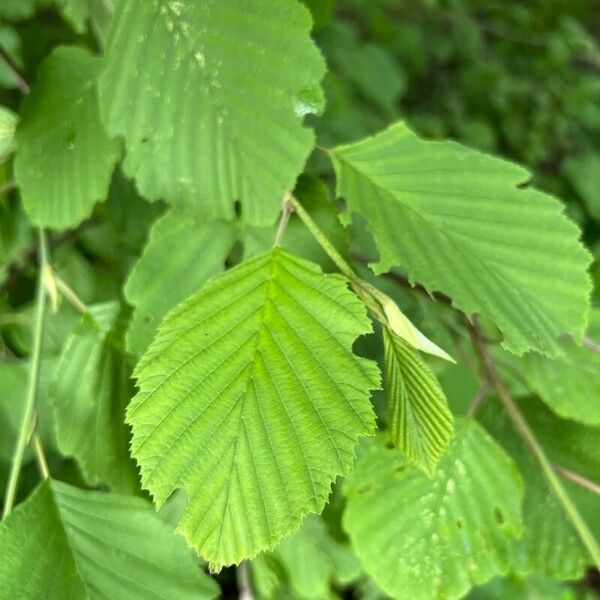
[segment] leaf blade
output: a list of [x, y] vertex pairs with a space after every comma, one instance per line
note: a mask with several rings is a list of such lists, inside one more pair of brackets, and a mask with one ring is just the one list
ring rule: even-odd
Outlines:
[[[355, 337], [371, 330], [364, 307], [339, 276], [323, 276], [316, 267], [277, 248], [226, 272], [171, 312], [136, 370], [140, 391], [128, 408], [127, 420], [133, 427], [132, 453], [141, 467], [143, 482], [160, 505], [177, 486], [188, 491], [188, 504], [179, 527], [187, 538], [216, 567], [237, 562], [271, 546], [300, 525], [301, 517], [310, 512], [321, 512], [335, 476], [350, 471], [357, 436], [371, 433], [375, 420], [368, 398], [370, 389], [379, 386], [379, 374], [374, 364], [350, 353]], [[200, 466], [194, 462], [194, 456], [205, 456]]]

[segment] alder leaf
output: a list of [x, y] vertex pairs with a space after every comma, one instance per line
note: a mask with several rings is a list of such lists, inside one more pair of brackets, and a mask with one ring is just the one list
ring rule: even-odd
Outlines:
[[103, 62], [82, 48], [59, 47], [52, 52], [42, 65], [30, 95], [24, 101], [16, 136], [18, 148], [15, 161], [15, 177], [20, 188], [24, 206], [32, 222], [37, 225], [61, 229], [75, 226], [90, 215], [95, 203], [106, 199], [113, 169], [120, 155], [120, 143], [108, 137], [100, 120], [95, 82]]
[[384, 369], [385, 385], [388, 407], [388, 425], [391, 439], [395, 446], [401, 449], [409, 461], [430, 474], [434, 473], [437, 464], [452, 437], [453, 429], [453, 419], [445, 396], [434, 373], [414, 349], [407, 342], [384, 327], [383, 331], [384, 349]]
[[0, 586], [3, 598], [42, 598], [50, 600], [107, 598], [135, 600], [175, 598], [180, 599], [210, 599], [218, 597], [218, 588], [215, 582], [202, 572], [181, 538], [159, 519], [146, 501], [133, 497], [78, 489], [59, 481], [46, 481], [0, 525], [0, 545], [4, 556], [0, 564]]
[[189, 499], [179, 527], [189, 543], [217, 569], [273, 547], [282, 537], [296, 530], [305, 514], [322, 511], [334, 479], [351, 471], [358, 436], [372, 433], [375, 422], [368, 391], [379, 386], [379, 372], [374, 362], [354, 356], [351, 347], [356, 337], [372, 330], [363, 305], [348, 289], [344, 277], [323, 275], [317, 267], [278, 248], [245, 262], [215, 279], [168, 314], [135, 372], [140, 390], [127, 409], [127, 419], [133, 429], [132, 453], [141, 467], [142, 482], [160, 506], [176, 488], [184, 489]]
[[125, 408], [132, 396], [131, 367], [128, 360], [124, 355], [119, 327], [120, 306], [116, 301], [91, 306], [68, 338], [55, 371], [54, 380], [49, 393], [49, 402], [53, 409], [58, 449], [65, 455], [74, 457], [80, 466], [87, 482], [94, 486], [104, 482], [117, 490], [130, 492], [138, 488], [138, 475], [128, 453], [129, 431], [124, 422]]
[[172, 209], [154, 224], [147, 244], [142, 255], [131, 271], [124, 289], [126, 298], [135, 308], [127, 336], [127, 348], [138, 356], [147, 348], [161, 320], [168, 311], [195, 291], [210, 278], [223, 270], [225, 260], [235, 241], [236, 231], [232, 223], [222, 222], [201, 222], [190, 216]]
[[478, 313], [492, 320], [504, 334], [503, 345], [517, 355], [531, 349], [550, 354], [561, 353], [557, 338], [565, 332], [580, 340], [586, 323], [591, 285], [586, 270], [591, 257], [578, 241], [578, 228], [563, 216], [560, 202], [532, 188], [520, 188], [530, 177], [526, 170], [512, 163], [474, 151], [452, 142], [423, 142], [402, 123], [397, 123], [375, 136], [331, 151], [338, 180], [338, 194], [348, 202], [348, 217], [357, 212], [365, 218], [380, 251], [380, 261], [371, 266], [377, 274], [396, 266], [405, 269], [411, 281], [422, 283], [430, 291], [441, 291], [451, 296], [454, 305], [468, 314]]
[[[527, 378], [531, 389], [559, 416], [591, 425], [600, 425], [600, 353], [583, 345], [579, 345], [570, 340], [562, 340], [561, 345], [563, 352], [561, 356], [552, 359], [533, 353], [527, 355], [525, 362]], [[589, 338], [600, 340], [600, 311], [594, 310], [591, 315], [592, 325], [588, 331]]]
[[307, 10], [294, 0], [231, 0], [226, 3], [189, 0], [121, 0], [116, 10], [107, 44], [106, 69], [99, 81], [101, 109], [109, 131], [125, 138], [127, 153], [124, 164], [125, 173], [135, 178], [143, 196], [189, 206], [206, 218], [234, 219], [235, 200], [240, 202], [243, 220], [258, 226], [274, 222], [281, 206], [283, 189], [292, 189], [314, 144], [314, 133], [302, 125], [302, 115], [317, 110], [322, 101], [319, 82], [324, 72], [324, 62], [309, 36], [311, 21]]
[[[512, 544], [512, 569], [522, 575], [538, 573], [557, 579], [576, 580], [584, 576], [588, 566], [592, 566], [592, 560], [555, 495], [548, 485], [529, 449], [515, 431], [509, 418], [498, 401], [488, 399], [477, 413], [482, 422], [513, 458], [523, 474], [525, 482], [525, 493], [523, 505], [524, 534]], [[580, 424], [559, 419], [539, 401], [532, 398], [525, 398], [519, 402], [519, 408], [555, 466], [568, 469], [592, 481], [596, 480], [600, 471], [600, 428], [585, 427]], [[563, 484], [585, 519], [586, 504], [591, 507], [590, 513], [597, 515], [598, 497], [592, 492], [570, 483], [566, 478]], [[600, 535], [600, 530], [588, 523], [595, 536]]]
[[259, 555], [251, 563], [253, 579], [256, 584], [257, 591], [261, 597], [270, 598], [279, 587], [291, 591], [290, 596], [297, 599], [316, 600], [321, 599], [328, 600], [332, 598], [331, 588], [334, 583], [345, 585], [358, 578], [361, 573], [361, 565], [348, 545], [340, 543], [330, 535], [324, 522], [319, 516], [309, 515], [304, 521], [300, 530], [294, 535], [283, 540], [272, 552]]
[[468, 420], [457, 421], [456, 432], [449, 447], [442, 457], [433, 479], [408, 464], [397, 451], [385, 447], [381, 437], [369, 444], [348, 481], [346, 510], [343, 519], [343, 525], [350, 537], [352, 545], [367, 572], [386, 593], [398, 598], [404, 598], [408, 589], [413, 600], [454, 599], [462, 597], [473, 585], [482, 584], [497, 574], [506, 572], [509, 562], [511, 541], [521, 534], [520, 505], [523, 493], [521, 479], [515, 465], [508, 456], [476, 422]]

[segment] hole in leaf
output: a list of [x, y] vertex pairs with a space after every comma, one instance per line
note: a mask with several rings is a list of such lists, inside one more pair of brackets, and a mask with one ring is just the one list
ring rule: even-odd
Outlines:
[[141, 143], [144, 144], [146, 144], [149, 140], [149, 138], [148, 137], [144, 137], [141, 139]]
[[242, 209], [241, 202], [238, 200], [237, 199], [234, 203], [234, 211], [236, 218], [240, 218], [242, 214]]
[[362, 495], [368, 492], [373, 488], [373, 484], [369, 483], [367, 484], [365, 484], [359, 488], [358, 487], [357, 493]]
[[498, 507], [494, 507], [493, 513], [494, 517], [494, 518], [499, 525], [505, 524], [504, 523], [504, 517], [502, 512]]

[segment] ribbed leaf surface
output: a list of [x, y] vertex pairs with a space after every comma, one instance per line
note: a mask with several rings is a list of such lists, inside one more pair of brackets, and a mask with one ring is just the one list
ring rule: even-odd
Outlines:
[[132, 453], [141, 466], [143, 484], [161, 505], [176, 487], [185, 490], [189, 499], [179, 527], [189, 541], [215, 568], [240, 561], [270, 547], [298, 527], [304, 514], [322, 511], [334, 478], [350, 471], [358, 436], [372, 432], [375, 418], [369, 401], [369, 390], [378, 387], [379, 375], [375, 363], [353, 356], [351, 349], [356, 336], [372, 330], [363, 305], [347, 288], [343, 277], [323, 275], [317, 267], [278, 248], [244, 263], [217, 278], [169, 313], [136, 370], [140, 391], [128, 408], [128, 420], [133, 428]]
[[415, 349], [384, 326], [383, 330], [384, 348], [384, 378], [388, 409], [388, 427], [393, 444], [402, 450], [410, 462], [432, 474], [453, 433], [453, 419], [445, 396], [434, 374]]
[[[562, 340], [563, 355], [553, 359], [534, 354], [528, 354], [526, 358], [526, 370], [531, 389], [535, 391], [557, 415], [591, 425], [600, 425], [600, 353], [588, 347], [578, 345], [570, 340]], [[592, 325], [588, 332], [590, 339], [600, 340], [600, 311], [592, 311]]]
[[217, 598], [218, 586], [201, 571], [182, 539], [157, 517], [147, 502], [137, 498], [81, 490], [57, 481], [43, 484], [0, 525], [0, 546], [3, 550], [0, 565], [0, 593], [3, 598], [17, 598], [27, 600], [126, 599], [130, 600], [167, 599], [197, 600]]
[[18, 149], [15, 162], [15, 176], [21, 190], [23, 202], [32, 222], [38, 225], [61, 229], [75, 226], [90, 214], [95, 203], [106, 199], [114, 165], [120, 155], [120, 145], [117, 140], [111, 140], [105, 132], [100, 120], [95, 82], [102, 63], [83, 49], [61, 47], [54, 50], [42, 65], [30, 95], [24, 100], [17, 132]]
[[208, 217], [232, 219], [235, 200], [240, 200], [243, 219], [256, 225], [275, 222], [284, 189], [291, 189], [313, 145], [313, 133], [302, 126], [302, 114], [314, 112], [320, 102], [319, 82], [325, 65], [309, 36], [311, 24], [308, 11], [294, 0], [231, 0], [227, 2], [187, 0], [121, 0], [114, 18], [107, 46], [106, 69], [100, 80], [100, 98], [104, 119], [111, 133], [125, 137], [127, 152], [124, 171], [136, 178], [140, 191], [147, 197], [191, 206]]
[[[523, 505], [524, 534], [512, 544], [512, 569], [520, 574], [540, 573], [552, 578], [577, 580], [581, 578], [592, 561], [555, 495], [540, 472], [538, 463], [515, 431], [509, 418], [497, 401], [487, 400], [478, 414], [484, 424], [514, 459], [522, 472], [525, 482], [525, 493]], [[528, 398], [520, 402], [520, 409], [554, 464], [558, 467], [564, 467], [590, 480], [597, 481], [600, 470], [600, 428], [585, 427], [579, 424], [561, 420], [548, 410], [541, 402]], [[594, 493], [563, 480], [564, 485], [584, 517], [588, 517], [587, 512], [598, 515], [598, 498]], [[600, 535], [596, 515], [596, 523], [587, 522], [596, 536]], [[587, 505], [592, 511], [585, 511]]]
[[440, 462], [433, 478], [412, 467], [393, 449], [385, 448], [381, 438], [369, 446], [349, 479], [348, 498], [343, 523], [350, 536], [352, 544], [367, 572], [392, 597], [419, 600], [449, 600], [462, 597], [472, 585], [485, 582], [498, 573], [506, 572], [509, 561], [511, 540], [521, 534], [520, 507], [522, 495], [522, 484], [514, 463], [478, 424], [471, 421], [461, 421], [457, 423], [455, 436]]
[[201, 222], [187, 215], [171, 210], [154, 225], [150, 233], [150, 237], [142, 255], [131, 271], [124, 289], [127, 300], [135, 309], [127, 335], [127, 346], [130, 351], [139, 355], [147, 348], [161, 320], [168, 311], [198, 289], [211, 277], [223, 270], [225, 260], [235, 241], [235, 230], [232, 224], [224, 222]]
[[301, 528], [296, 534], [285, 539], [270, 553], [261, 554], [251, 563], [253, 578], [257, 593], [262, 597], [268, 598], [289, 596], [299, 600], [332, 600], [332, 587], [334, 583], [345, 584], [359, 577], [361, 573], [361, 565], [349, 546], [341, 543], [331, 537], [323, 520], [317, 516], [311, 515], [305, 519]]
[[401, 122], [373, 137], [333, 150], [332, 154], [338, 179], [338, 193], [348, 201], [348, 214], [356, 212], [365, 218], [378, 246], [381, 260], [373, 266], [378, 274], [396, 266], [404, 268], [412, 280], [422, 283], [430, 290], [440, 290], [451, 296], [454, 304], [468, 314], [478, 313], [491, 319], [503, 331], [505, 347], [519, 355], [531, 348], [550, 354], [559, 354], [558, 337], [566, 332], [579, 339], [585, 326], [589, 304], [590, 280], [585, 272], [590, 258], [578, 241], [578, 229], [563, 216], [560, 202], [532, 188], [518, 188], [530, 177], [526, 170], [511, 163], [479, 153], [451, 142], [426, 142], [419, 139]]
[[123, 352], [122, 336], [118, 332], [119, 304], [114, 301], [89, 307], [89, 311], [67, 339], [54, 374], [53, 383], [50, 389], [49, 402], [53, 409], [58, 449], [65, 455], [75, 458], [81, 468], [85, 478], [91, 484], [108, 483], [111, 487], [123, 491], [131, 491], [138, 488], [138, 475], [128, 452], [129, 432], [124, 423], [125, 408], [132, 396], [131, 367]]

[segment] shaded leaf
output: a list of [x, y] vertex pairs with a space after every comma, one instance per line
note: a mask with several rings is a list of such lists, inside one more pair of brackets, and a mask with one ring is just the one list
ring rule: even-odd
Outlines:
[[42, 65], [32, 90], [23, 103], [17, 134], [18, 149], [15, 161], [15, 176], [20, 188], [24, 206], [32, 222], [37, 225], [63, 229], [77, 225], [90, 214], [95, 203], [106, 199], [113, 168], [120, 155], [120, 144], [107, 136], [100, 121], [95, 86], [95, 81], [102, 64], [100, 59], [92, 57], [89, 52], [80, 48], [59, 47], [52, 52]]
[[46, 481], [0, 525], [0, 545], [3, 550], [3, 559], [0, 563], [0, 588], [5, 598], [46, 598], [50, 600], [122, 598], [146, 600], [152, 598], [210, 599], [218, 596], [217, 584], [201, 572], [183, 541], [160, 521], [147, 502], [136, 498], [81, 490], [57, 481]]
[[367, 572], [386, 593], [402, 599], [408, 589], [415, 600], [454, 599], [462, 597], [473, 585], [484, 583], [496, 574], [505, 573], [509, 564], [511, 541], [521, 534], [520, 504], [522, 496], [522, 483], [515, 465], [506, 454], [476, 422], [461, 419], [457, 424], [455, 436], [441, 460], [433, 479], [411, 466], [394, 450], [386, 448], [380, 438], [368, 447], [348, 481], [348, 500], [343, 522], [355, 550]]
[[385, 386], [388, 405], [388, 426], [393, 444], [401, 449], [411, 463], [432, 474], [453, 433], [453, 419], [445, 396], [434, 373], [414, 349], [405, 341], [384, 327], [383, 329]]
[[127, 153], [123, 169], [135, 178], [142, 194], [151, 199], [163, 199], [192, 208], [204, 217], [233, 219], [235, 200], [241, 203], [242, 218], [251, 224], [266, 225], [275, 221], [281, 206], [283, 189], [292, 189], [315, 140], [311, 131], [302, 126], [302, 116], [319, 108], [322, 101], [319, 84], [325, 65], [308, 34], [311, 26], [309, 11], [293, 0], [263, 0], [219, 2], [198, 2], [194, 0], [121, 0], [114, 16], [107, 46], [106, 69], [100, 79], [100, 97], [103, 115], [110, 132], [125, 137]]
[[224, 222], [201, 222], [188, 215], [171, 210], [154, 224], [147, 244], [142, 255], [133, 268], [125, 285], [124, 291], [128, 302], [134, 306], [134, 313], [127, 335], [127, 346], [130, 351], [139, 355], [147, 348], [161, 320], [170, 309], [198, 289], [210, 278], [223, 270], [225, 260], [234, 243], [236, 231], [232, 224]]
[[132, 491], [138, 488], [138, 475], [128, 453], [129, 432], [124, 423], [125, 408], [133, 393], [131, 379], [131, 367], [123, 352], [121, 327], [119, 323], [120, 307], [115, 301], [89, 307], [89, 313], [83, 316], [67, 340], [56, 368], [49, 398], [54, 414], [58, 448], [64, 455], [74, 457], [80, 466], [86, 480], [93, 486], [103, 482], [118, 490]]
[[[559, 416], [592, 425], [600, 425], [600, 353], [585, 346], [575, 344], [570, 340], [562, 340], [561, 345], [563, 352], [561, 356], [553, 359], [536, 354], [527, 354], [525, 363], [527, 376], [531, 389]], [[596, 338], [600, 340], [600, 311], [592, 311], [592, 332], [588, 332]]]
[[372, 268], [379, 274], [397, 265], [407, 270], [410, 279], [421, 283], [431, 291], [439, 290], [451, 296], [454, 304], [468, 314], [478, 313], [494, 321], [503, 333], [505, 347], [519, 355], [530, 349], [551, 354], [560, 353], [558, 337], [565, 332], [579, 340], [583, 332], [589, 308], [590, 281], [586, 272], [590, 257], [578, 240], [578, 229], [563, 216], [560, 202], [531, 188], [519, 189], [529, 176], [525, 169], [503, 160], [481, 154], [452, 142], [427, 142], [421, 140], [402, 123], [397, 123], [375, 136], [331, 151], [338, 180], [338, 193], [348, 201], [348, 216], [355, 212], [365, 218], [378, 246], [381, 258]]

